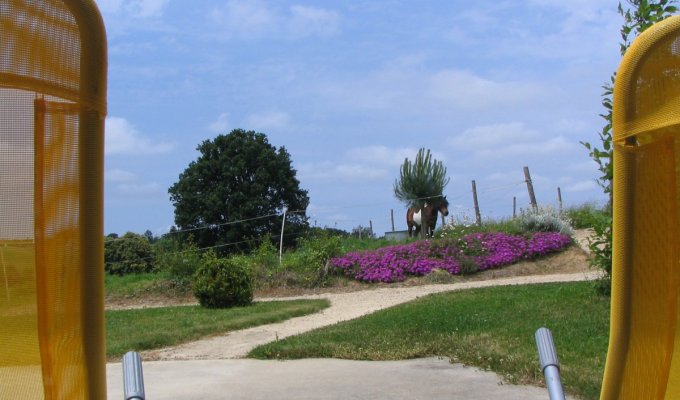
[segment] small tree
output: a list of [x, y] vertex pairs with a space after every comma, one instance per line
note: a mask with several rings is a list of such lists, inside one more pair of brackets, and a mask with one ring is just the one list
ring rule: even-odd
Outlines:
[[418, 153], [413, 164], [407, 157], [401, 167], [399, 180], [395, 180], [394, 189], [394, 193], [396, 198], [405, 203], [408, 207], [421, 208], [426, 201], [442, 196], [444, 189], [450, 180], [446, 176], [446, 169], [441, 161], [433, 159], [430, 150], [421, 148]]
[[134, 273], [150, 272], [153, 268], [153, 251], [151, 245], [145, 236], [137, 234], [128, 231], [124, 236], [115, 238], [108, 235], [105, 239], [105, 270], [111, 274], [118, 275], [122, 275]]

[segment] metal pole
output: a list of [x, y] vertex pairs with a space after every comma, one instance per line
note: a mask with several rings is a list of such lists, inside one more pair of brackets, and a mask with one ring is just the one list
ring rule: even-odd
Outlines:
[[122, 363], [123, 368], [124, 400], [145, 400], [145, 394], [141, 356], [136, 352], [130, 351], [124, 355]]
[[545, 377], [550, 399], [553, 400], [565, 400], [564, 394], [560, 378], [560, 366], [556, 350], [550, 330], [544, 327], [537, 329], [535, 334], [535, 338], [539, 356], [540, 364]]
[[282, 228], [281, 228], [280, 245], [279, 262], [281, 266], [282, 260], [283, 238], [286, 216], [287, 208], [283, 208]]

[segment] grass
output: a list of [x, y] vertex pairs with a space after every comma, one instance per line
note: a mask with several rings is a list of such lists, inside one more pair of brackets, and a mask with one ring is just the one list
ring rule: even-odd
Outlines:
[[598, 398], [608, 341], [609, 301], [594, 294], [592, 283], [582, 282], [475, 289], [428, 296], [416, 301], [381, 311], [368, 316], [258, 347], [248, 355], [255, 358], [277, 358], [281, 359], [323, 357], [364, 360], [393, 360], [432, 356], [445, 356], [454, 361], [495, 371], [511, 383], [540, 385], [544, 380], [539, 369], [534, 339], [534, 331], [541, 326], [547, 326], [553, 333], [562, 367], [562, 381], [567, 392], [588, 399]]
[[586, 203], [578, 206], [567, 208], [564, 212], [570, 220], [574, 229], [594, 228], [594, 227], [609, 223], [609, 219], [611, 218], [611, 214], [607, 211], [605, 207], [600, 207], [593, 203]]
[[161, 272], [153, 272], [149, 273], [130, 274], [119, 276], [117, 275], [105, 274], [105, 286], [106, 294], [112, 296], [128, 297], [137, 295], [141, 293], [152, 291], [164, 280], [170, 280], [169, 276]]
[[203, 337], [280, 321], [316, 312], [330, 306], [329, 300], [304, 300], [256, 302], [249, 306], [224, 309], [208, 309], [197, 306], [186, 306], [106, 311], [106, 328], [107, 358], [112, 359], [120, 358], [125, 352], [132, 350], [139, 351], [171, 346], [199, 339]]

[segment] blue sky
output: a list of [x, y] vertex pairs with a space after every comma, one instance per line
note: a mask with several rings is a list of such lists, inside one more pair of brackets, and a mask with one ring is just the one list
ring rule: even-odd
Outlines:
[[394, 198], [392, 188], [404, 158], [414, 159], [419, 147], [429, 148], [446, 167], [451, 180], [446, 190], [453, 216], [474, 215], [470, 181], [476, 180], [482, 217], [499, 218], [511, 215], [513, 195], [524, 209], [529, 203], [522, 167], [529, 166], [539, 204], [556, 205], [558, 186], [566, 206], [606, 200], [595, 182], [598, 170], [579, 141], [595, 142], [602, 125], [601, 86], [618, 66], [621, 18], [616, 14], [617, 2], [593, 0], [459, 1], [327, 1], [97, 0], [107, 28], [109, 55], [108, 116], [106, 122], [105, 232], [123, 233], [127, 231], [165, 233], [175, 221], [167, 190], [197, 155], [198, 143], [237, 128], [264, 132], [275, 147], [286, 146], [303, 189], [308, 190], [311, 202], [308, 212], [312, 224], [348, 229], [371, 222], [378, 235], [391, 229], [390, 210], [394, 209], [396, 229], [405, 229], [405, 207]]

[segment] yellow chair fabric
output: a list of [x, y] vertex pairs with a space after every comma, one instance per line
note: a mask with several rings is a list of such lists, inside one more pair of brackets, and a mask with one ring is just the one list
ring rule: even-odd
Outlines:
[[656, 24], [641, 34], [627, 51], [617, 72], [613, 103], [614, 178], [613, 195], [613, 257], [610, 341], [601, 394], [601, 399], [680, 399], [680, 330], [678, 324], [680, 313], [679, 217], [680, 191], [680, 17], [676, 16]]
[[103, 124], [106, 111], [106, 40], [101, 16], [92, 0], [0, 0], [0, 398], [27, 399], [106, 399], [106, 391], [103, 301]]

